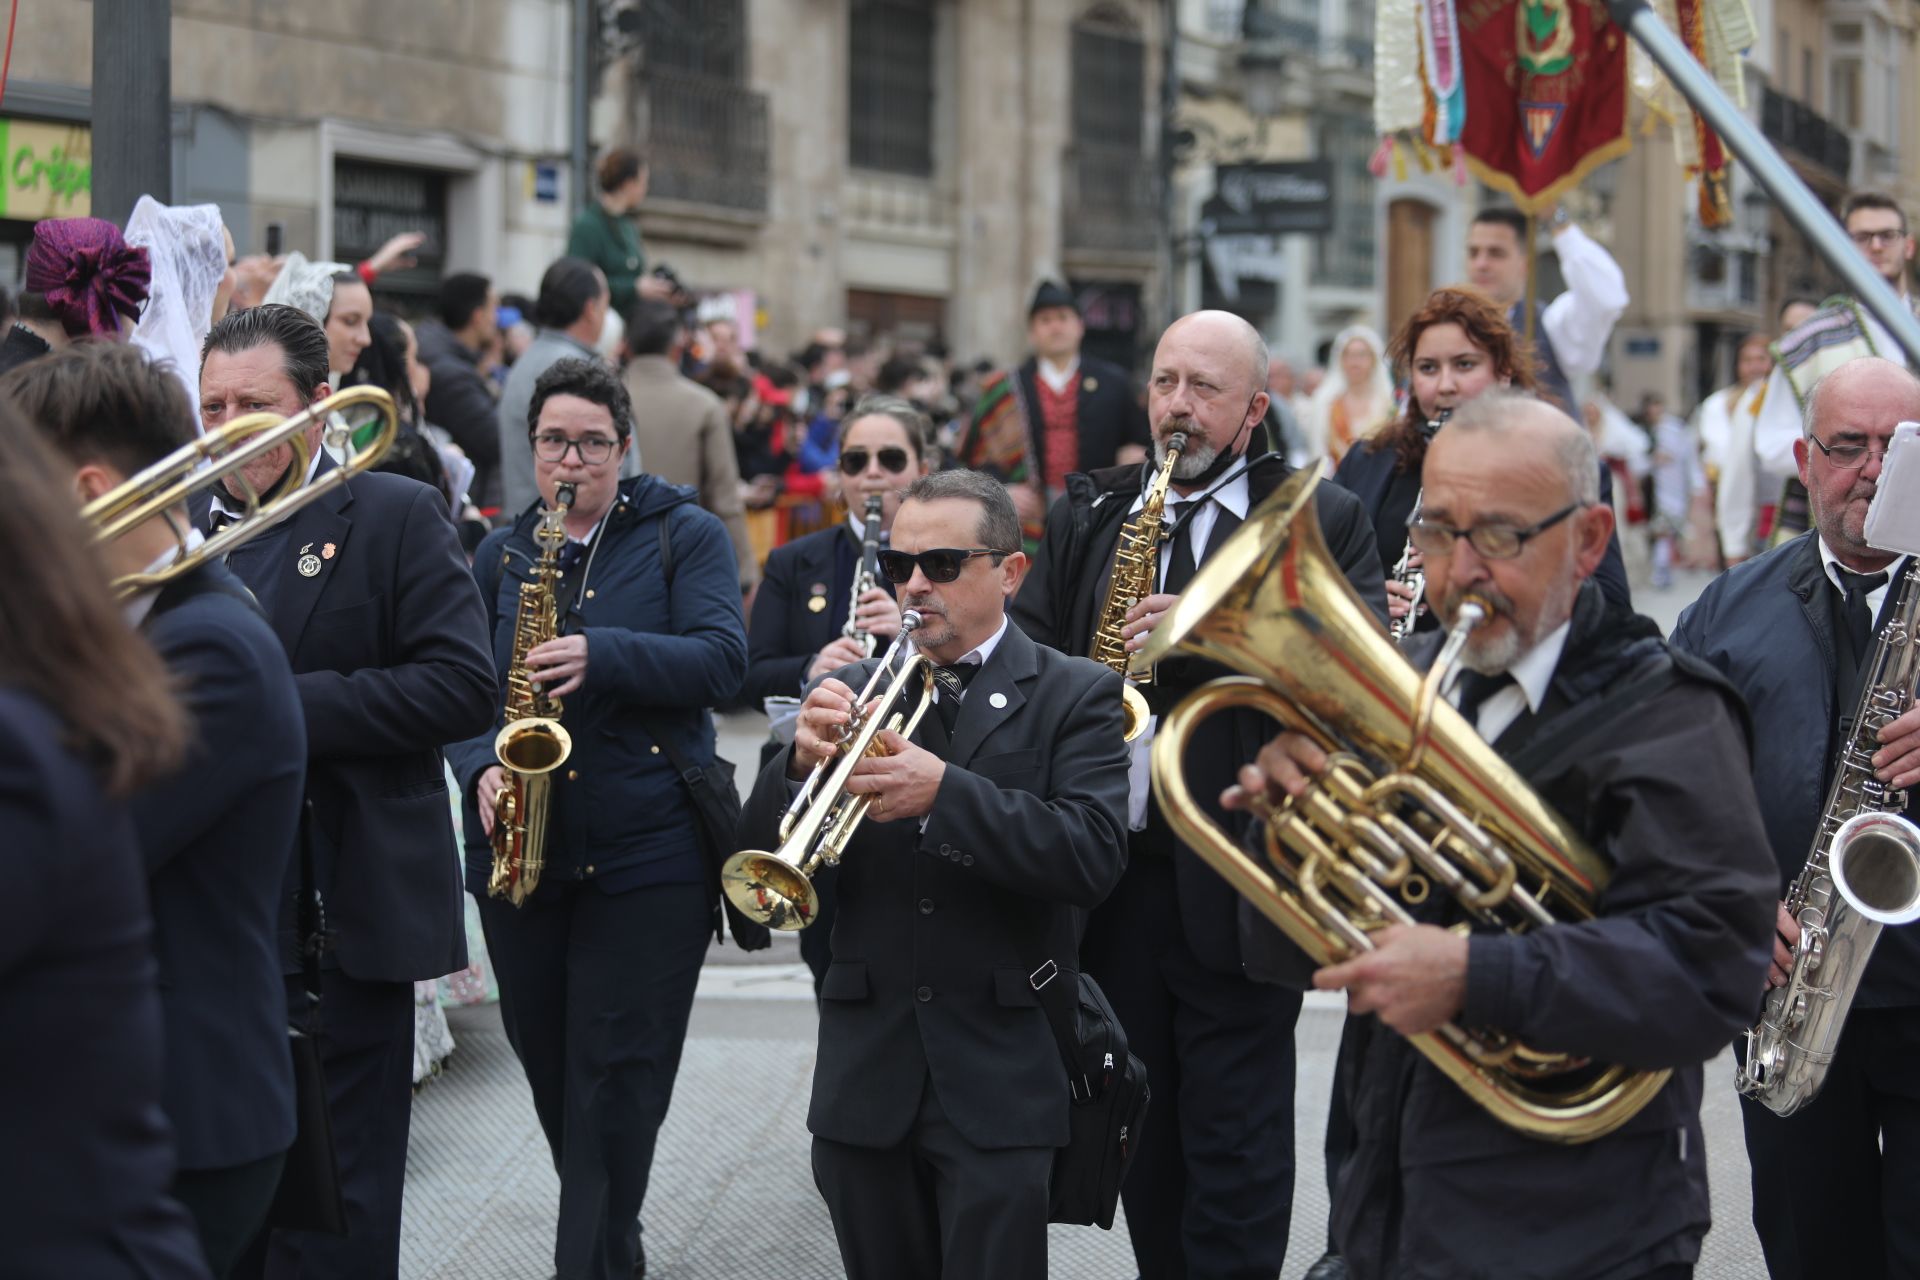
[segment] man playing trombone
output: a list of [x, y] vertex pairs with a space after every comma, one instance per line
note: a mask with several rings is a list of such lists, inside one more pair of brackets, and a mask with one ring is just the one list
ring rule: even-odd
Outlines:
[[[1486, 620], [1460, 626], [1462, 664], [1439, 691], [1566, 827], [1606, 868], [1584, 893], [1592, 905], [1518, 932], [1478, 925], [1435, 875], [1429, 895], [1393, 894], [1411, 922], [1372, 931], [1368, 950], [1320, 967], [1250, 914], [1250, 966], [1282, 981], [1348, 991], [1350, 1013], [1377, 1015], [1348, 1082], [1358, 1139], [1334, 1190], [1333, 1235], [1355, 1278], [1478, 1276], [1624, 1280], [1689, 1277], [1710, 1219], [1699, 1112], [1702, 1068], [1749, 1019], [1766, 961], [1774, 886], [1751, 784], [1739, 699], [1713, 672], [1668, 650], [1649, 620], [1607, 604], [1591, 580], [1613, 530], [1590, 438], [1554, 406], [1498, 391], [1467, 404], [1430, 446], [1423, 468], [1424, 500], [1409, 535], [1426, 556], [1429, 597], [1450, 632], [1477, 598]], [[1440, 1068], [1451, 1026], [1496, 1046], [1503, 1036], [1541, 1053], [1571, 1055], [1561, 1071], [1612, 1063], [1631, 1073], [1633, 1101], [1593, 1126], [1577, 1091], [1561, 1085], [1565, 1109], [1543, 1118], [1517, 1117], [1533, 1095], [1527, 1085], [1471, 1094]], [[1282, 816], [1312, 813], [1325, 801], [1329, 756], [1312, 738], [1288, 731], [1264, 747], [1222, 802]], [[1413, 636], [1405, 652], [1422, 671], [1434, 664], [1443, 633]], [[1535, 797], [1503, 794], [1490, 778], [1502, 806], [1481, 816], [1502, 817]], [[1368, 880], [1358, 849], [1335, 861]], [[1499, 1067], [1495, 1081], [1525, 1078], [1523, 1070]]]
[[[1068, 1079], [1034, 987], [1049, 978], [1033, 957], [1053, 962], [1055, 982], [1075, 980], [1075, 914], [1101, 902], [1123, 871], [1127, 767], [1119, 676], [1101, 665], [1043, 648], [1007, 622], [1005, 607], [1026, 570], [1018, 519], [1004, 487], [979, 473], [949, 470], [918, 479], [901, 506], [879, 568], [897, 587], [916, 651], [935, 666], [913, 665], [909, 687], [890, 704], [905, 711], [934, 698], [910, 735], [885, 730], [846, 782], [846, 794], [870, 805], [841, 865], [832, 961], [822, 986], [819, 1051], [809, 1118], [815, 1178], [832, 1215], [846, 1271], [852, 1280], [1044, 1278], [1051, 1164], [1068, 1135]], [[875, 661], [821, 679], [804, 700], [793, 744], [768, 763], [744, 809], [742, 842], [774, 850], [783, 814], [810, 772], [837, 755]], [[798, 863], [808, 852], [781, 850]]]

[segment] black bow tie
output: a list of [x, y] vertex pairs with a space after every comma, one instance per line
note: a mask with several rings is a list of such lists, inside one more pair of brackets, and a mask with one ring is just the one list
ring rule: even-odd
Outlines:
[[1477, 726], [1478, 713], [1487, 700], [1504, 689], [1516, 683], [1510, 673], [1503, 672], [1496, 675], [1486, 675], [1476, 671], [1466, 670], [1457, 682], [1458, 698], [1457, 708], [1466, 719]]

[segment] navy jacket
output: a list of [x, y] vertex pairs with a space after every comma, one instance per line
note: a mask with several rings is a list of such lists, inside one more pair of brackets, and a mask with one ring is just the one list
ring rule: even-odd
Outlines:
[[[1821, 565], [1817, 534], [1809, 532], [1739, 565], [1714, 580], [1681, 617], [1672, 638], [1674, 645], [1713, 664], [1742, 692], [1751, 709], [1758, 744], [1752, 776], [1761, 820], [1778, 870], [1780, 896], [1805, 865], [1824, 808], [1838, 750], [1837, 721], [1855, 708], [1835, 706], [1835, 646], [1829, 597], [1835, 592]], [[1920, 1006], [1920, 931], [1910, 926], [1882, 930], [1856, 1000], [1856, 1007]], [[1906, 816], [1920, 821], [1920, 788], [1910, 792]], [[1890, 608], [1896, 594], [1897, 577], [1884, 602]]]
[[[1360, 442], [1344, 456], [1333, 479], [1358, 497], [1372, 518], [1383, 574], [1390, 576], [1405, 550], [1408, 538], [1407, 525], [1422, 488], [1418, 472], [1398, 470], [1397, 454], [1391, 446], [1370, 440]], [[1631, 609], [1630, 589], [1616, 528], [1593, 579], [1611, 604], [1623, 609]], [[1599, 496], [1601, 503], [1612, 506], [1612, 471], [1602, 463], [1599, 475]]]
[[180, 770], [136, 795], [131, 809], [149, 874], [166, 1039], [165, 1101], [184, 1170], [220, 1169], [254, 1161], [288, 1148], [296, 1130], [285, 993], [276, 946], [280, 898], [292, 857], [307, 768], [305, 722], [288, 659], [266, 621], [238, 581], [220, 566], [206, 565], [166, 586], [156, 599], [141, 629], [177, 681], [193, 720], [193, 745]]
[[[590, 881], [609, 894], [649, 884], [702, 882], [705, 878], [691, 801], [669, 759], [640, 726], [643, 714], [665, 722], [691, 764], [712, 764], [717, 746], [709, 708], [733, 698], [745, 671], [746, 651], [736, 558], [723, 522], [697, 505], [697, 490], [644, 474], [621, 482], [618, 499], [605, 517], [562, 632], [587, 636], [589, 659], [584, 686], [563, 698], [562, 722], [571, 736], [572, 754], [553, 782], [546, 869], [535, 895], [556, 892], [565, 881]], [[486, 600], [497, 677], [495, 727], [448, 752], [467, 809], [467, 886], [484, 896], [492, 852], [475, 819], [474, 786], [480, 774], [497, 762], [493, 744], [504, 703], [520, 591], [539, 555], [531, 535], [539, 520], [536, 502], [508, 529], [494, 530], [477, 551], [473, 569]], [[670, 584], [661, 562], [663, 520], [673, 560]]]
[[[307, 793], [315, 808], [313, 844], [317, 883], [326, 904], [329, 950], [325, 960], [358, 980], [402, 982], [454, 973], [466, 965], [465, 930], [453, 826], [440, 748], [478, 733], [498, 711], [484, 613], [443, 496], [405, 477], [375, 473], [356, 477], [290, 516], [283, 533], [270, 531], [233, 552], [229, 566], [265, 604], [269, 622], [291, 660], [307, 728]], [[281, 917], [283, 972], [299, 972], [293, 914], [298, 864], [290, 864]], [[193, 506], [196, 526], [206, 530], [208, 503], [203, 495]]]
[[[864, 1147], [892, 1147], [909, 1132], [928, 1080], [952, 1124], [970, 1144], [983, 1149], [1062, 1145], [1068, 1137], [1068, 1091], [1060, 1053], [1027, 977], [1041, 955], [1065, 969], [1076, 967], [1076, 910], [1092, 909], [1110, 893], [1124, 869], [1127, 766], [1118, 675], [1100, 665], [1043, 648], [1012, 625], [965, 691], [951, 744], [943, 746], [938, 711], [930, 708], [912, 739], [948, 761], [928, 820], [862, 821], [838, 870], [832, 963], [822, 984], [819, 1047], [808, 1126], [819, 1137]], [[789, 746], [766, 765], [744, 809], [741, 847], [772, 849], [789, 796]], [[871, 661], [840, 670], [834, 677], [859, 689], [871, 673]]]
[[[1772, 938], [1773, 876], [1756, 813], [1744, 716], [1739, 697], [1710, 667], [1667, 649], [1652, 621], [1610, 607], [1591, 582], [1577, 596], [1569, 638], [1538, 713], [1525, 714], [1493, 743], [1498, 754], [1612, 867], [1595, 919], [1516, 934], [1475, 930], [1461, 1024], [1502, 1029], [1537, 1047], [1674, 1074], [1641, 1111], [1612, 1134], [1573, 1146], [1538, 1141], [1498, 1123], [1400, 1037], [1367, 1016], [1351, 1096], [1358, 1141], [1336, 1189], [1332, 1232], [1356, 1280], [1442, 1280], [1496, 1275], [1505, 1280], [1632, 1280], [1664, 1266], [1694, 1262], [1711, 1217], [1699, 1110], [1705, 1064], [1750, 1023], [1758, 1003]], [[1251, 967], [1262, 975], [1303, 985], [1313, 966], [1248, 907], [1242, 912]], [[1431, 923], [1455, 924], [1462, 914], [1443, 891], [1413, 911]], [[1444, 637], [1432, 631], [1411, 639], [1406, 651], [1417, 667], [1429, 667]]]
[[[1102, 575], [1108, 571], [1129, 506], [1140, 490], [1144, 463], [1069, 476], [1067, 494], [1053, 505], [1035, 562], [1012, 607], [1013, 621], [1039, 643], [1075, 655], [1087, 654], [1099, 609]], [[1242, 969], [1235, 928], [1237, 896], [1227, 882], [1183, 845], [1161, 851], [1174, 857], [1179, 911], [1187, 942], [1201, 960], [1216, 972], [1238, 974]], [[1333, 485], [1321, 484], [1314, 497], [1321, 529], [1337, 564], [1364, 601], [1384, 622], [1385, 610], [1382, 572], [1366, 515], [1352, 495]], [[1271, 735], [1270, 722], [1251, 712], [1231, 712], [1213, 718], [1196, 735], [1188, 761], [1195, 777], [1228, 779]], [[1205, 681], [1229, 673], [1224, 667], [1178, 654], [1159, 664], [1154, 685], [1142, 688], [1152, 708], [1161, 715]], [[1250, 516], [1291, 471], [1278, 455], [1267, 455], [1250, 465]], [[1221, 787], [1197, 787], [1211, 816], [1232, 832], [1243, 829], [1245, 818], [1219, 810], [1216, 799]], [[1225, 540], [1217, 531], [1209, 539], [1203, 558], [1212, 558]]]
[[857, 566], [860, 542], [844, 522], [780, 545], [770, 553], [755, 597], [748, 634], [748, 668], [741, 699], [757, 709], [767, 696], [801, 696], [813, 658], [843, 632]]
[[66, 729], [38, 700], [15, 689], [0, 689], [0, 907], [0, 1185], [0, 1271], [9, 1276], [114, 1280], [205, 1280], [207, 1273], [195, 1227], [183, 1209], [166, 1195], [174, 1173], [173, 1147], [161, 1102], [162, 1021], [144, 873], [134, 832], [122, 807], [106, 800], [89, 768], [61, 745]]

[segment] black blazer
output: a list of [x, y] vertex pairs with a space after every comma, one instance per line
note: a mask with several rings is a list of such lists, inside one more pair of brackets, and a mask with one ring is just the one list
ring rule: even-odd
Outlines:
[[161, 590], [141, 630], [180, 683], [194, 726], [192, 751], [177, 772], [140, 792], [131, 807], [149, 877], [166, 1037], [165, 1103], [184, 1169], [219, 1169], [254, 1161], [288, 1148], [295, 1133], [295, 1113], [285, 991], [277, 955], [279, 901], [291, 860], [308, 761], [304, 720], [287, 656], [244, 587], [222, 567], [208, 564]]
[[[494, 717], [495, 685], [484, 608], [441, 495], [403, 476], [363, 474], [297, 512], [261, 553], [232, 561], [235, 573], [266, 602], [268, 618], [292, 662], [307, 727], [309, 762], [307, 792], [316, 807], [313, 840], [317, 881], [326, 903], [331, 960], [350, 976], [367, 981], [413, 981], [457, 971], [467, 964], [459, 868], [440, 748], [482, 732]], [[297, 972], [292, 911], [292, 868], [282, 911], [283, 971]], [[196, 526], [206, 529], [208, 501], [203, 494], [193, 505]]]
[[[1133, 498], [1141, 488], [1142, 463], [1069, 477], [1067, 494], [1053, 505], [1034, 566], [1013, 605], [1012, 618], [1036, 641], [1068, 653], [1086, 654], [1101, 602], [1098, 595]], [[1230, 885], [1188, 849], [1173, 842], [1150, 818], [1148, 830], [1133, 836], [1136, 847], [1151, 843], [1161, 855], [1174, 857], [1179, 912], [1187, 942], [1203, 963], [1219, 973], [1240, 973], [1241, 961], [1235, 925], [1238, 897]], [[1272, 722], [1252, 712], [1232, 712], [1211, 719], [1196, 736], [1186, 761], [1196, 795], [1217, 821], [1236, 834], [1246, 820], [1218, 809], [1217, 796], [1272, 735]], [[1386, 618], [1382, 574], [1370, 524], [1354, 495], [1324, 482], [1315, 491], [1316, 510], [1323, 535], [1339, 568], [1377, 617]], [[1156, 683], [1142, 690], [1155, 712], [1162, 714], [1206, 680], [1231, 673], [1221, 666], [1177, 654], [1159, 664]], [[1277, 454], [1257, 459], [1249, 467], [1249, 516], [1291, 472]], [[1209, 540], [1202, 561], [1211, 559], [1226, 540], [1216, 532]]]
[[748, 634], [748, 668], [741, 699], [757, 709], [768, 696], [799, 696], [805, 688], [807, 672], [815, 656], [841, 634], [846, 622], [860, 546], [847, 524], [839, 523], [778, 546], [769, 555], [754, 599]]
[[[1118, 675], [1101, 666], [1042, 648], [1011, 625], [965, 694], [937, 800], [922, 831], [916, 820], [862, 822], [838, 871], [839, 913], [833, 930], [833, 961], [822, 985], [819, 1051], [808, 1124], [817, 1136], [865, 1147], [889, 1147], [907, 1135], [929, 1072], [940, 1103], [964, 1138], [981, 1149], [1062, 1145], [1068, 1134], [1066, 1074], [1046, 1019], [1028, 982], [1028, 955], [1046, 955], [1067, 970], [1077, 954], [1075, 910], [1097, 906], [1117, 883], [1124, 866], [1127, 770]], [[790, 794], [787, 747], [763, 770], [742, 814], [741, 847], [771, 849]], [[921, 745], [940, 742], [938, 712], [930, 709], [914, 738]], [[836, 677], [859, 688], [871, 663], [836, 672]]]
[[0, 912], [0, 1174], [1, 1273], [22, 1277], [85, 1277], [89, 1280], [205, 1280], [207, 1273], [195, 1227], [180, 1206], [166, 1196], [174, 1168], [171, 1139], [161, 1105], [161, 1012], [140, 848], [122, 807], [106, 800], [89, 768], [62, 744], [66, 729], [35, 697], [14, 689], [0, 688]]
[[[1082, 356], [1076, 373], [1077, 391], [1078, 471], [1088, 471], [1114, 466], [1118, 450], [1129, 443], [1149, 447], [1152, 438], [1145, 410], [1134, 390], [1130, 375], [1121, 367], [1098, 359]], [[1045, 423], [1037, 392], [1037, 358], [1030, 357], [1012, 372], [1028, 437], [1028, 478], [1037, 480], [1045, 474]], [[963, 464], [987, 472], [1003, 482], [1010, 478], [987, 460], [976, 457], [976, 424], [971, 424], [956, 454]]]

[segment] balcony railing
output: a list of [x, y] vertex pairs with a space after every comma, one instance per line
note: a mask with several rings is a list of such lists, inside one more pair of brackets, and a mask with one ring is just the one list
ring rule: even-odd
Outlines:
[[641, 74], [641, 88], [648, 108], [649, 196], [754, 213], [766, 212], [768, 201], [768, 97], [723, 79], [656, 67]]
[[1766, 137], [1780, 147], [1793, 150], [1806, 160], [1824, 169], [1842, 181], [1847, 181], [1851, 172], [1852, 144], [1848, 135], [1805, 104], [1767, 87], [1762, 102], [1762, 131]]
[[1151, 157], [1139, 149], [1078, 144], [1068, 154], [1065, 174], [1063, 239], [1067, 248], [1128, 252], [1150, 252], [1158, 241], [1159, 217], [1154, 166]]

